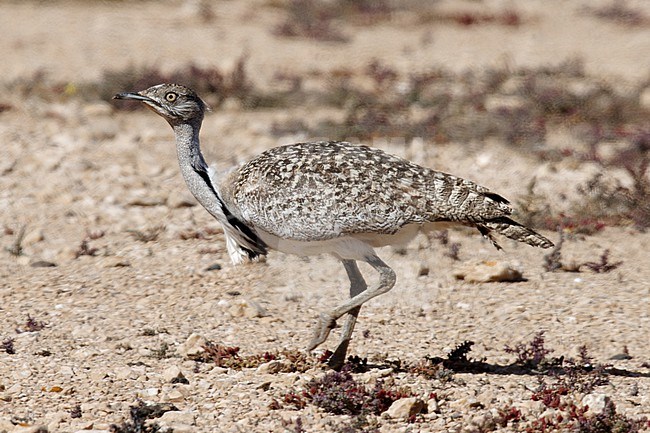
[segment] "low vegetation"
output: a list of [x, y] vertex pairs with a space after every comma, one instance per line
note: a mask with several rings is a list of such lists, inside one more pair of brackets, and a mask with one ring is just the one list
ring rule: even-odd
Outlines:
[[[228, 99], [238, 101], [242, 109], [279, 108], [294, 106], [329, 107], [339, 115], [307, 121], [300, 119], [274, 123], [269, 132], [276, 135], [303, 134], [310, 137], [357, 141], [390, 140], [408, 143], [417, 138], [431, 144], [480, 142], [493, 138], [542, 161], [554, 162], [569, 159], [578, 164], [587, 163], [600, 165], [601, 173], [576, 187], [577, 198], [559, 208], [549, 205], [548, 198], [536, 192], [535, 181], [531, 181], [528, 194], [517, 203], [521, 222], [540, 228], [588, 234], [596, 232], [609, 225], [630, 225], [642, 230], [650, 227], [650, 127], [647, 122], [650, 113], [638, 97], [648, 82], [640, 82], [632, 89], [620, 89], [611, 84], [587, 75], [580, 61], [569, 61], [553, 66], [514, 69], [498, 68], [456, 74], [440, 69], [405, 74], [379, 61], [374, 61], [362, 70], [315, 71], [302, 77], [279, 72], [268, 90], [249, 76], [246, 57], [242, 57], [230, 71], [190, 64], [174, 72], [165, 72], [155, 67], [133, 67], [118, 71], [109, 71], [95, 83], [54, 83], [41, 73], [11, 85], [24, 94], [49, 99], [78, 97], [107, 100], [118, 91], [143, 89], [162, 82], [181, 82], [196, 89], [215, 110]], [[580, 145], [569, 148], [552, 148], [547, 145], [548, 132], [560, 129], [570, 130]], [[350, 4], [364, 13], [381, 15], [382, 7], [373, 8]], [[14, 245], [6, 248], [14, 255], [20, 254], [20, 235]], [[79, 255], [93, 255], [87, 241], [79, 249]], [[301, 0], [290, 4], [309, 3], [311, 8], [327, 8], [324, 4]], [[120, 104], [116, 109], [134, 109], [138, 104]], [[450, 257], [457, 255], [451, 248]]]

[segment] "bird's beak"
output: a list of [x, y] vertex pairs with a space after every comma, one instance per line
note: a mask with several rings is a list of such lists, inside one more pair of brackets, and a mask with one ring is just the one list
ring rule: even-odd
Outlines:
[[152, 99], [135, 92], [125, 92], [123, 93], [119, 93], [113, 96], [113, 99], [135, 100], [137, 100], [145, 102], [153, 102], [153, 100]]

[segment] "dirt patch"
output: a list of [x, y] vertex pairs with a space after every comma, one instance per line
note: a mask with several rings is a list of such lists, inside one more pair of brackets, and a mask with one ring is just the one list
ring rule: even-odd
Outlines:
[[[617, 194], [642, 188], [644, 176], [612, 162], [632, 145], [640, 158], [647, 154], [647, 118], [633, 116], [607, 125], [594, 147], [565, 108], [574, 102], [564, 93], [547, 101], [564, 103], [534, 139], [515, 147], [500, 135], [476, 135], [486, 111], [476, 104], [477, 122], [455, 125], [454, 131], [471, 131], [466, 141], [456, 136], [398, 137], [400, 117], [389, 117], [390, 134], [367, 130], [366, 142], [434, 168], [475, 180], [512, 200], [533, 224], [578, 209], [592, 219], [564, 221], [562, 253], [545, 259], [546, 252], [504, 240], [505, 252], [497, 252], [473, 230], [453, 230], [442, 236], [420, 236], [405, 249], [383, 248], [378, 254], [399, 274], [396, 288], [363, 307], [344, 372], [333, 376], [322, 363], [336, 342], [336, 334], [316, 354], [303, 354], [319, 313], [346, 298], [348, 281], [342, 266], [333, 257], [296, 258], [272, 252], [264, 263], [231, 266], [218, 225], [189, 195], [179, 174], [169, 128], [150, 112], [117, 110], [109, 100], [94, 100], [81, 92], [85, 85], [105, 79], [107, 71], [137, 71], [145, 67], [169, 75], [190, 65], [224, 72], [231, 93], [216, 103], [203, 128], [204, 152], [225, 169], [275, 145], [307, 139], [321, 125], [342, 125], [350, 106], [319, 102], [334, 81], [350, 75], [351, 91], [384, 92], [395, 99], [405, 77], [444, 70], [452, 103], [471, 96], [469, 83], [488, 68], [537, 71], [581, 58], [585, 78], [573, 77], [569, 97], [585, 89], [609, 89], [620, 100], [636, 100], [635, 110], [648, 110], [648, 72], [647, 3], [627, 2], [628, 10], [612, 9], [607, 1], [585, 7], [579, 2], [526, 3], [505, 11], [498, 2], [418, 4], [359, 10], [307, 19], [329, 20], [328, 32], [340, 31], [341, 38], [318, 39], [318, 34], [278, 32], [295, 11], [285, 2], [173, 2], [107, 2], [6, 3], [0, 16], [3, 61], [0, 103], [0, 317], [0, 431], [155, 431], [156, 426], [177, 431], [545, 431], [543, 426], [588, 431], [639, 430], [650, 413], [650, 307], [649, 234], [636, 228], [638, 215]], [[523, 275], [518, 282], [472, 283], [455, 279], [453, 271], [466, 264], [497, 260]], [[312, 100], [250, 105], [232, 82], [239, 59], [245, 57], [249, 82], [265, 95], [291, 96], [293, 78]], [[608, 184], [592, 194], [585, 190], [597, 175]], [[432, 113], [409, 107], [409, 123]], [[490, 103], [510, 104], [506, 93]], [[208, 342], [211, 356], [197, 356]], [[599, 212], [598, 203], [621, 218]], [[558, 241], [555, 227], [543, 233]], [[357, 119], [382, 120], [363, 113]]]

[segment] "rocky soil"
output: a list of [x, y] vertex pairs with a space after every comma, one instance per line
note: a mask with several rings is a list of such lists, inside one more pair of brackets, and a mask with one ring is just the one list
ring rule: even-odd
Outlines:
[[[92, 100], [75, 91], [108, 71], [152, 65], [168, 71], [191, 63], [231, 70], [243, 53], [250, 77], [262, 88], [273, 88], [276, 74], [327, 74], [343, 69], [363, 70], [375, 58], [403, 73], [444, 68], [457, 73], [497, 66], [538, 67], [580, 57], [589, 76], [625, 89], [642, 88], [650, 70], [650, 34], [647, 20], [633, 25], [598, 18], [590, 9], [610, 4], [580, 1], [440, 2], [438, 11], [477, 11], [489, 15], [514, 7], [525, 18], [518, 27], [493, 22], [481, 26], [415, 20], [413, 11], [396, 12], [390, 19], [372, 23], [344, 22], [341, 26], [346, 42], [274, 36], [286, 3], [273, 1], [211, 2], [4, 2], [0, 16], [3, 94], [0, 94], [0, 432], [155, 431], [155, 425], [173, 431], [544, 431], [544, 425], [570, 431], [614, 431], [610, 421], [628, 429], [650, 428], [650, 234], [625, 224], [606, 227], [590, 235], [568, 232], [561, 261], [568, 266], [598, 261], [606, 249], [612, 270], [580, 266], [578, 272], [547, 272], [543, 251], [503, 240], [504, 253], [470, 230], [450, 230], [446, 244], [440, 237], [421, 235], [405, 249], [385, 248], [378, 254], [398, 272], [398, 283], [392, 291], [364, 305], [349, 354], [355, 357], [348, 367], [352, 380], [376, 394], [378, 385], [394, 393], [395, 404], [383, 413], [332, 413], [309, 393], [316, 381], [324, 381], [334, 394], [320, 399], [340, 401], [351, 393], [339, 387], [318, 357], [336, 345], [336, 333], [313, 355], [302, 354], [320, 312], [333, 307], [348, 295], [344, 268], [332, 257], [299, 258], [272, 252], [266, 261], [235, 267], [230, 264], [218, 224], [194, 200], [185, 188], [175, 160], [171, 129], [159, 118], [146, 110], [125, 111], [109, 100]], [[539, 158], [496, 140], [438, 143], [429, 140], [380, 140], [370, 143], [419, 163], [473, 179], [518, 203], [535, 177], [539, 191], [560, 210], [563, 198], [577, 196], [576, 188], [602, 169], [594, 163]], [[308, 137], [292, 132], [279, 136], [271, 132], [278, 121], [336, 118], [334, 108], [307, 110], [301, 107], [250, 110], [230, 99], [207, 116], [203, 131], [204, 153], [223, 168], [245, 160], [260, 150]], [[482, 262], [522, 273], [520, 281], [472, 282], [471, 273]], [[515, 363], [527, 345], [543, 332], [543, 363]], [[562, 148], [582, 145], [565, 130], [549, 132], [548, 147]], [[204, 354], [206, 342], [240, 349], [228, 362]], [[440, 363], [465, 340], [475, 343], [460, 364]], [[25, 84], [66, 83], [55, 98]], [[650, 16], [647, 2], [626, 2], [643, 17]], [[586, 368], [579, 349], [586, 346], [592, 365]], [[541, 397], [544, 389], [559, 399], [555, 404]], [[637, 94], [648, 110], [649, 92]], [[603, 172], [629, 182], [624, 172]], [[571, 404], [587, 411], [571, 415]], [[604, 430], [592, 430], [598, 417]], [[554, 231], [543, 232], [557, 242]]]

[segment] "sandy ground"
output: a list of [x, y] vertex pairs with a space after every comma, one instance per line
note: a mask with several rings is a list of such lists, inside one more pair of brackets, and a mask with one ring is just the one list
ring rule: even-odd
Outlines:
[[[172, 401], [179, 410], [165, 421], [176, 431], [300, 431], [342, 431], [351, 418], [328, 414], [317, 408], [270, 410], [269, 403], [324, 372], [270, 374], [256, 369], [230, 370], [196, 363], [181, 355], [182, 344], [194, 333], [213, 341], [240, 347], [242, 355], [305, 347], [319, 312], [334, 306], [347, 295], [347, 279], [341, 265], [329, 257], [297, 258], [272, 252], [265, 263], [231, 266], [217, 225], [189, 195], [178, 172], [170, 129], [149, 111], [117, 112], [110, 101], [47, 102], [34, 97], [24, 100], [8, 86], [0, 101], [13, 107], [0, 114], [0, 245], [10, 249], [23, 224], [26, 228], [22, 257], [0, 251], [0, 340], [13, 339], [15, 355], [0, 350], [0, 432], [104, 430], [129, 418], [129, 408], [140, 399], [153, 403]], [[375, 57], [405, 72], [442, 66], [457, 71], [498, 65], [541, 66], [579, 56], [589, 74], [626, 84], [646, 77], [650, 66], [650, 34], [647, 27], [626, 27], [593, 19], [580, 1], [511, 2], [528, 20], [521, 27], [486, 26], [416, 25], [408, 15], [374, 26], [344, 26], [351, 42], [339, 44], [276, 38], [269, 33], [282, 14], [264, 1], [227, 1], [214, 3], [215, 20], [203, 23], [191, 2], [106, 2], [4, 3], [0, 6], [1, 74], [4, 84], [45, 70], [53, 79], [73, 83], [97, 79], [106, 68], [118, 70], [129, 65], [155, 65], [170, 70], [190, 62], [228, 68], [245, 52], [253, 79], [268, 85], [277, 72], [300, 73], [364, 67]], [[465, 339], [476, 342], [470, 356], [503, 366], [515, 360], [503, 346], [528, 341], [541, 330], [554, 355], [576, 356], [584, 344], [597, 363], [609, 363], [630, 375], [615, 375], [595, 392], [611, 397], [620, 412], [633, 417], [650, 416], [650, 270], [647, 257], [650, 235], [627, 228], [608, 228], [594, 235], [566, 242], [564, 259], [580, 262], [597, 259], [605, 248], [621, 266], [611, 273], [547, 273], [542, 269], [544, 251], [504, 241], [505, 252], [498, 252], [472, 231], [450, 231], [450, 240], [461, 243], [461, 262], [477, 259], [505, 261], [522, 270], [527, 282], [470, 284], [453, 278], [457, 264], [436, 241], [420, 236], [402, 254], [388, 247], [379, 253], [399, 274], [395, 290], [364, 305], [350, 353], [373, 360], [398, 359], [405, 363], [443, 355]], [[536, 409], [529, 392], [539, 384], [535, 375], [457, 374], [450, 384], [403, 372], [389, 378], [422, 398], [436, 392], [440, 409], [422, 416], [416, 424], [380, 417], [375, 420], [380, 431], [471, 431], [490, 408], [516, 406], [532, 419]], [[495, 143], [491, 144], [428, 146], [425, 154], [407, 146], [384, 146], [387, 150], [472, 179], [516, 201], [533, 175], [549, 191], [571, 193], [585, 168], [544, 163]], [[275, 118], [309, 118], [310, 112], [244, 111], [228, 106], [207, 116], [203, 132], [205, 153], [225, 167], [281, 143], [268, 132]], [[501, 10], [505, 3], [485, 0], [461, 5], [488, 11]], [[150, 242], [139, 241], [132, 231], [146, 231], [161, 226], [159, 237]], [[28, 316], [47, 324], [42, 330], [24, 333]], [[74, 256], [87, 236], [96, 255]], [[190, 384], [170, 384], [169, 373], [180, 369]], [[371, 371], [358, 377], [370, 383], [385, 372]], [[155, 351], [167, 344], [171, 356], [155, 357]], [[181, 235], [197, 230], [206, 236], [182, 240]], [[37, 261], [51, 261], [57, 267], [33, 267]], [[632, 359], [611, 360], [626, 350]], [[250, 313], [250, 305], [264, 309], [264, 314]], [[335, 334], [322, 348], [334, 349]], [[78, 406], [82, 417], [70, 416]], [[640, 1], [630, 6], [650, 8]], [[217, 263], [221, 270], [206, 270]]]

